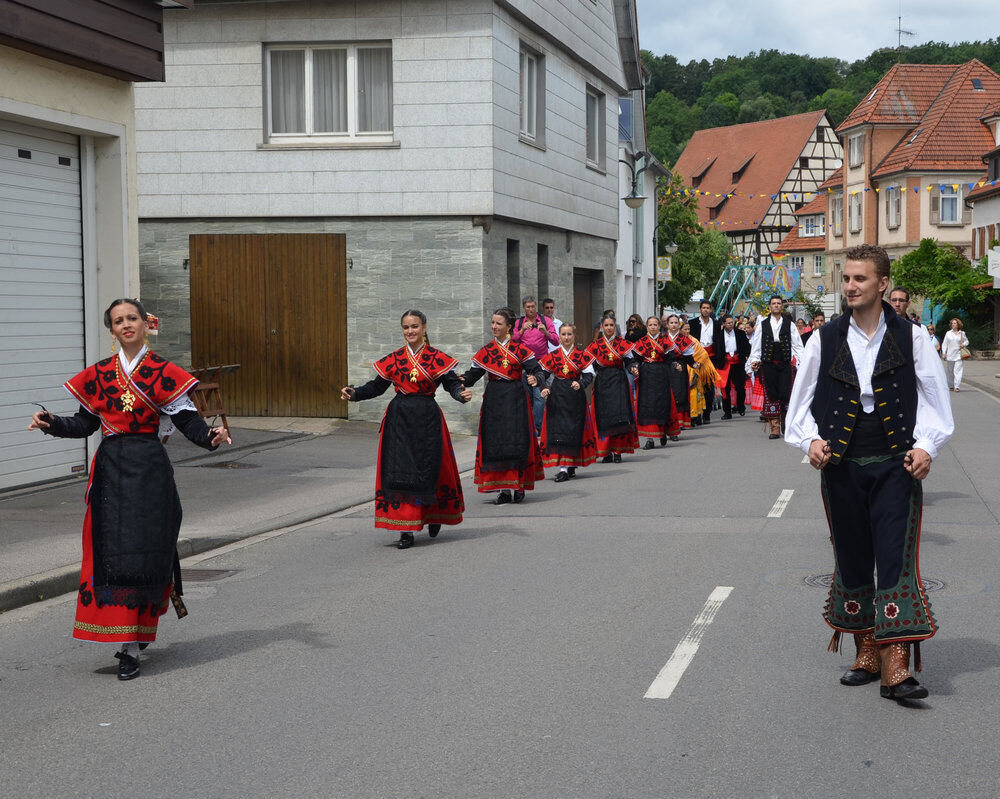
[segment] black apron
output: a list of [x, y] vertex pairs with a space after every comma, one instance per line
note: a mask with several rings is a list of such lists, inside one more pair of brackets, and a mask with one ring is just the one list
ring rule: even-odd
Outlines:
[[382, 424], [381, 439], [380, 487], [386, 499], [428, 504], [435, 502], [442, 458], [441, 411], [433, 396], [397, 394], [388, 405]]
[[530, 451], [530, 437], [534, 431], [530, 429], [525, 387], [521, 381], [489, 380], [484, 392], [480, 422], [481, 470], [494, 472], [524, 469], [527, 463]]
[[651, 363], [643, 362], [639, 364], [638, 393], [636, 414], [638, 425], [664, 425], [669, 422], [671, 401], [670, 395], [671, 389], [670, 374], [671, 364], [665, 361]]
[[586, 392], [582, 389], [573, 390], [571, 380], [558, 378], [553, 380], [546, 403], [545, 415], [546, 433], [546, 454], [575, 456], [580, 453], [586, 420], [587, 406]]
[[594, 385], [595, 412], [598, 435], [603, 438], [627, 433], [634, 429], [634, 422], [631, 402], [629, 397], [630, 389], [624, 369], [620, 367], [606, 367], [595, 364], [596, 374]]

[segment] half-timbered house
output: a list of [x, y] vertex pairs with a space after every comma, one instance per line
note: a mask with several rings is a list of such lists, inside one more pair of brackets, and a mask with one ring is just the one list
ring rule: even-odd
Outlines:
[[704, 227], [713, 227], [728, 235], [741, 262], [748, 264], [773, 263], [776, 249], [787, 232], [797, 225], [795, 212], [816, 196], [818, 188], [842, 163], [842, 151], [829, 117], [824, 110], [776, 119], [697, 131], [678, 160], [675, 169], [698, 200], [699, 220]]

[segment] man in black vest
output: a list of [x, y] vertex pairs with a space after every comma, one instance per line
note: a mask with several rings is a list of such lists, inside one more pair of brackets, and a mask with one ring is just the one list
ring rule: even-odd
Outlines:
[[[699, 341], [706, 350], [714, 367], [718, 370], [725, 366], [726, 360], [724, 346], [722, 325], [712, 316], [713, 306], [709, 300], [703, 299], [699, 306], [699, 316], [689, 321], [691, 337]], [[714, 401], [714, 387], [711, 396], [706, 395], [705, 400], [706, 406], [702, 414], [702, 421], [705, 425], [710, 423], [711, 412]]]
[[763, 384], [765, 397], [761, 416], [769, 422], [769, 440], [781, 438], [781, 429], [786, 415], [792, 387], [792, 359], [801, 360], [802, 344], [800, 336], [790, 317], [783, 313], [783, 298], [779, 295], [772, 295], [769, 301], [769, 315], [758, 320], [751, 345], [750, 366]]
[[937, 628], [919, 577], [918, 560], [923, 478], [927, 476], [932, 459], [954, 431], [943, 368], [926, 333], [896, 314], [882, 298], [889, 282], [890, 264], [884, 249], [865, 244], [848, 250], [841, 277], [849, 310], [810, 339], [803, 356], [791, 399], [786, 441], [807, 452], [810, 464], [821, 471], [821, 486], [835, 554], [835, 571], [823, 618], [835, 630], [830, 649], [837, 650], [841, 633], [854, 633], [858, 657], [840, 681], [847, 686], [863, 685], [881, 676], [880, 696], [893, 699], [919, 699], [928, 693], [909, 672], [909, 643], [916, 642], [915, 670], [920, 670], [919, 642], [934, 635]]
[[[723, 420], [732, 419], [732, 411], [730, 393], [731, 388], [735, 391], [737, 411], [741, 417], [745, 414], [745, 399], [746, 363], [751, 351], [750, 341], [744, 332], [735, 327], [735, 318], [727, 313], [722, 319], [723, 337], [723, 349], [725, 356], [725, 363], [720, 374], [722, 396]], [[721, 375], [725, 375], [724, 381]]]

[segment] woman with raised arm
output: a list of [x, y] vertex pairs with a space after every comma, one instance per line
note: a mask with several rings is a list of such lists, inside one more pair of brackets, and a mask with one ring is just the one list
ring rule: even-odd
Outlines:
[[559, 329], [560, 346], [540, 360], [540, 365], [548, 375], [541, 393], [546, 400], [541, 441], [543, 465], [559, 467], [559, 472], [554, 481], [559, 483], [575, 476], [576, 468], [590, 465], [596, 461], [596, 431], [592, 411], [584, 389], [594, 380], [593, 355], [575, 347], [575, 327], [564, 322]]
[[404, 550], [414, 545], [414, 534], [427, 525], [429, 537], [436, 538], [443, 524], [456, 525], [463, 521], [464, 497], [447, 424], [434, 396], [440, 384], [459, 402], [467, 402], [471, 395], [454, 371], [457, 365], [455, 359], [430, 345], [426, 335], [427, 318], [420, 310], [406, 310], [401, 318], [404, 346], [379, 360], [373, 366], [377, 376], [360, 387], [348, 386], [341, 389], [341, 399], [356, 402], [380, 396], [392, 385], [396, 393], [386, 408], [380, 430], [375, 493], [375, 528], [401, 531], [397, 547]]
[[474, 479], [480, 493], [499, 492], [494, 504], [519, 503], [524, 499], [525, 491], [533, 489], [535, 482], [545, 478], [531, 408], [522, 378], [526, 372], [528, 385], [536, 386], [541, 376], [541, 370], [533, 352], [522, 344], [511, 341], [511, 330], [515, 320], [514, 313], [504, 306], [493, 313], [491, 320], [492, 340], [472, 357], [473, 366], [461, 378], [467, 387], [474, 385], [481, 377], [488, 376], [481, 409]]
[[626, 375], [626, 369], [632, 365], [632, 345], [616, 333], [615, 315], [606, 312], [602, 318], [597, 339], [587, 347], [587, 351], [594, 359], [596, 374], [593, 397], [595, 418], [598, 436], [597, 453], [604, 463], [621, 462], [621, 454], [634, 452], [638, 444], [631, 392]]
[[231, 440], [226, 427], [208, 428], [188, 395], [198, 381], [181, 368], [150, 351], [146, 337], [148, 315], [138, 299], [115, 300], [104, 313], [104, 325], [111, 333], [113, 349], [120, 344], [119, 352], [89, 367], [63, 384], [81, 406], [74, 416], [60, 417], [45, 410], [35, 413], [28, 427], [56, 437], [86, 438], [101, 428], [103, 436], [91, 466], [83, 528], [83, 556], [73, 637], [86, 641], [121, 644], [117, 679], [130, 680], [140, 675], [139, 652], [156, 639], [159, 618], [173, 601], [179, 618], [185, 615], [176, 545], [181, 521], [181, 508], [169, 459], [160, 439], [176, 426], [190, 441], [210, 451]]

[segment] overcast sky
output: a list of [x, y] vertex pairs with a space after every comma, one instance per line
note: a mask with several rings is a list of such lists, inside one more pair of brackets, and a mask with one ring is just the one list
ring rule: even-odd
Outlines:
[[658, 55], [673, 54], [683, 65], [692, 60], [721, 58], [767, 49], [817, 56], [839, 57], [849, 62], [864, 57], [880, 47], [897, 46], [897, 16], [902, 12], [902, 28], [916, 35], [903, 37], [903, 43], [916, 44], [931, 41], [958, 42], [990, 39], [1000, 34], [1000, 24], [984, 24], [986, 20], [1000, 21], [1000, 3], [996, 0], [901, 0], [845, 0], [835, 3], [823, 0], [637, 0], [640, 46]]

